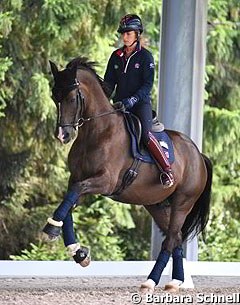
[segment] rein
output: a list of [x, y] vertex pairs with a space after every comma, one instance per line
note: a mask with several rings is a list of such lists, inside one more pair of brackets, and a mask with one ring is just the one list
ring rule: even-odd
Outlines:
[[98, 118], [112, 114], [113, 114], [119, 111], [123, 111], [123, 109], [121, 108], [117, 109], [116, 109], [112, 111], [107, 112], [100, 114], [87, 118], [84, 119], [83, 117], [79, 118], [78, 123], [78, 125], [76, 126], [80, 127], [82, 126], [87, 122]]
[[[111, 111], [106, 112], [99, 114], [86, 118], [83, 117], [83, 113], [85, 109], [85, 100], [83, 95], [79, 87], [80, 83], [77, 79], [76, 79], [74, 84], [70, 85], [66, 87], [64, 89], [69, 91], [69, 89], [72, 90], [78, 88], [77, 95], [76, 94], [77, 106], [77, 110], [75, 116], [74, 122], [73, 123], [69, 123], [61, 124], [61, 123], [60, 102], [58, 103], [59, 105], [58, 110], [59, 108], [58, 119], [58, 126], [61, 127], [66, 127], [70, 126], [74, 128], [75, 129], [79, 127], [82, 127], [85, 123], [98, 118], [112, 114], [116, 113], [120, 111], [124, 111], [124, 107], [118, 108]], [[55, 88], [58, 89], [63, 89], [63, 88]], [[80, 117], [80, 118], [77, 117], [81, 116]]]

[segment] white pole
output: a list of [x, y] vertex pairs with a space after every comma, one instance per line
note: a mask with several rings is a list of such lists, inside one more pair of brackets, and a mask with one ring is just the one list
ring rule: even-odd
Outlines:
[[[203, 113], [204, 77], [206, 46], [207, 12], [207, 0], [163, 0], [162, 9], [161, 39], [160, 48], [159, 81], [158, 113], [160, 119], [164, 124], [167, 129], [177, 130], [186, 134], [194, 141], [201, 151], [202, 145]], [[188, 241], [185, 246], [185, 255], [188, 260], [198, 260], [198, 252], [197, 237], [191, 241]], [[160, 250], [159, 234], [155, 224], [153, 224], [152, 237], [152, 257], [156, 259], [156, 253]]]

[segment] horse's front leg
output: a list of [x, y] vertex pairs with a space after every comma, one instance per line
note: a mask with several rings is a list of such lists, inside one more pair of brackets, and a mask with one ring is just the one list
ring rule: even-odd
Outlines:
[[113, 175], [110, 174], [109, 171], [105, 170], [103, 171], [102, 171], [96, 175], [88, 178], [82, 181], [80, 181], [76, 182], [71, 185], [71, 190], [81, 195], [90, 194], [111, 194], [114, 190], [116, 186], [117, 180], [117, 178], [113, 180]]
[[52, 218], [48, 218], [48, 221], [46, 225], [43, 229], [43, 232], [47, 234], [50, 239], [56, 239], [60, 234], [62, 228], [63, 234], [64, 244], [68, 249], [70, 254], [77, 263], [84, 267], [88, 266], [90, 262], [90, 250], [87, 248], [82, 246], [76, 241], [75, 236], [73, 225], [72, 214], [72, 209], [76, 204], [81, 195], [88, 194], [96, 194], [111, 193], [113, 188], [110, 183], [110, 177], [106, 171], [97, 175], [81, 181], [69, 184], [69, 190], [64, 198], [62, 202], [55, 211]]
[[76, 241], [75, 234], [73, 225], [72, 212], [73, 211], [69, 211], [63, 222], [63, 226], [62, 227], [64, 243], [67, 248], [70, 255], [74, 260], [75, 262], [80, 264], [83, 268], [89, 265], [91, 260], [90, 255], [90, 251], [91, 250], [86, 247], [82, 246]]
[[98, 194], [111, 193], [115, 187], [111, 185], [110, 175], [106, 171], [102, 171], [96, 175], [87, 179], [73, 183], [69, 186], [69, 190], [64, 198], [62, 202], [55, 211], [52, 218], [48, 218], [48, 221], [46, 225], [43, 229], [43, 232], [47, 234], [51, 240], [56, 239], [60, 235], [61, 231], [64, 221], [68, 214], [71, 210], [76, 204], [81, 195], [90, 194]]
[[[61, 230], [65, 220], [67, 216], [70, 212], [73, 207], [77, 202], [81, 194], [75, 191], [69, 190], [64, 198], [64, 199], [55, 211], [52, 218], [48, 218], [47, 223], [43, 229], [43, 232], [47, 234], [50, 240], [54, 240], [61, 234]], [[68, 221], [69, 223], [69, 218]]]

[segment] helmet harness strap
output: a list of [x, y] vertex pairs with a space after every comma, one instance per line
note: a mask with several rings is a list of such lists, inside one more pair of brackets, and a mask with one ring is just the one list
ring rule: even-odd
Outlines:
[[129, 47], [133, 46], [136, 42], [139, 42], [140, 38], [140, 31], [135, 31], [137, 35], [137, 39], [133, 41], [133, 42]]

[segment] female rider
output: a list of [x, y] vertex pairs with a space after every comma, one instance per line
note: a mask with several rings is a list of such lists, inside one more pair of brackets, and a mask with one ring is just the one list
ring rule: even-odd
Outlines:
[[143, 142], [149, 151], [161, 171], [160, 178], [164, 188], [171, 187], [174, 183], [174, 179], [169, 162], [162, 148], [151, 132], [152, 126], [152, 115], [151, 94], [154, 78], [154, 61], [151, 53], [140, 44], [140, 37], [143, 31], [143, 26], [140, 17], [134, 14], [129, 14], [121, 18], [117, 32], [120, 33], [123, 43], [123, 47], [118, 49], [113, 52], [108, 62], [104, 78], [105, 82], [108, 84], [111, 94], [114, 93], [113, 98], [114, 102], [122, 102], [126, 109], [134, 114], [140, 119], [142, 126], [142, 138]]

